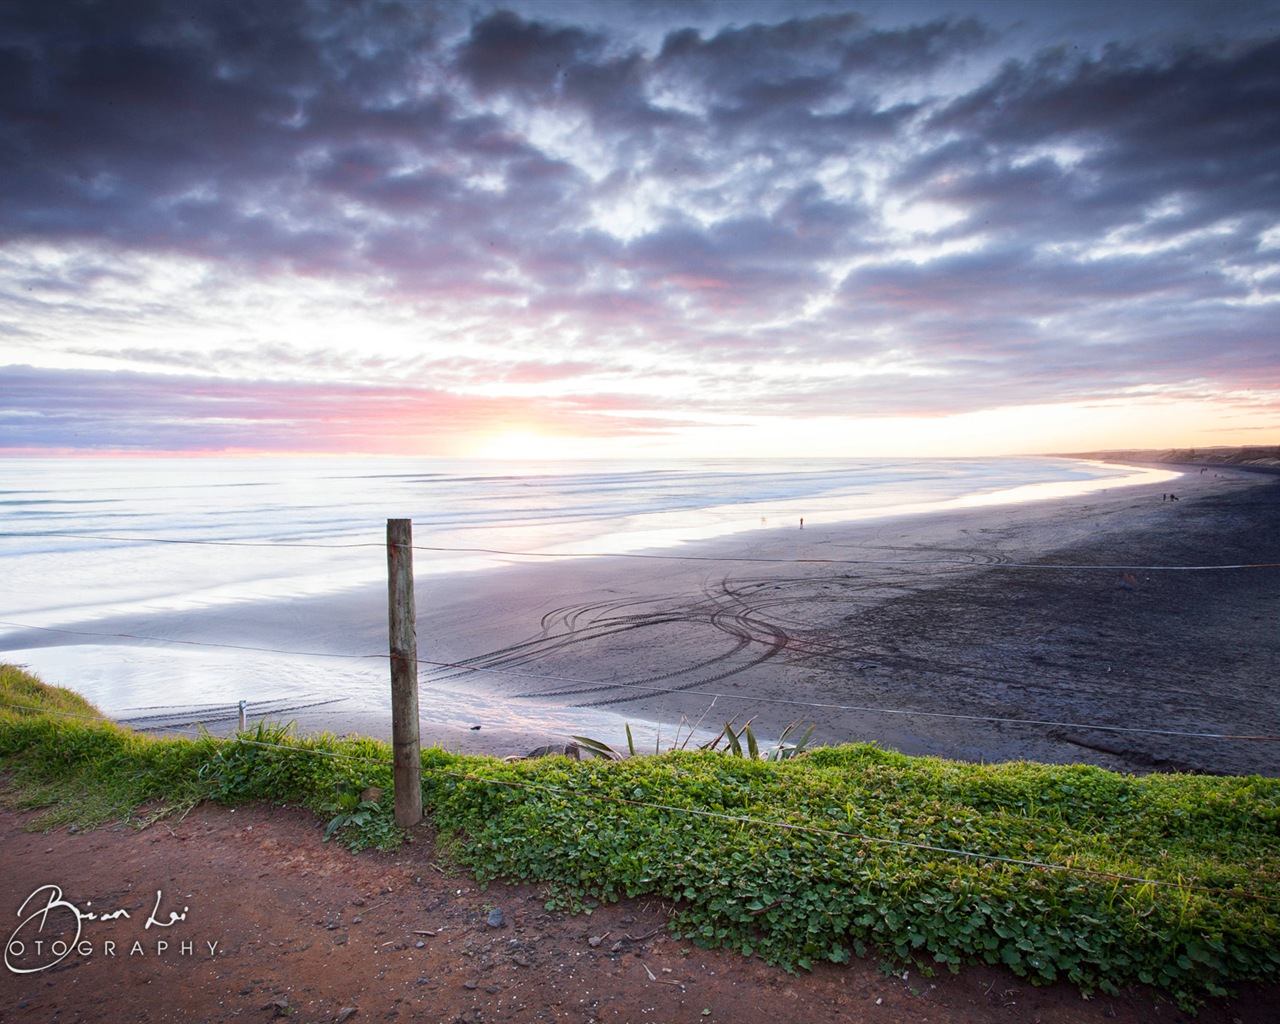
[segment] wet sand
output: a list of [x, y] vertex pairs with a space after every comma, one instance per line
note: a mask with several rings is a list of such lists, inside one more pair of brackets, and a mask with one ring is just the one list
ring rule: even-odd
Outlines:
[[[1185, 570], [1161, 567], [1280, 562], [1280, 479], [1243, 470], [1193, 469], [1172, 483], [1114, 489], [1076, 498], [853, 523], [776, 526], [664, 552], [672, 557], [518, 560], [497, 570], [418, 578], [419, 648], [422, 664], [423, 741], [466, 752], [512, 754], [583, 732], [622, 746], [622, 722], [631, 722], [646, 747], [667, 746], [699, 720], [707, 737], [729, 720], [751, 721], [758, 735], [776, 738], [790, 722], [815, 723], [813, 742], [875, 741], [904, 752], [980, 761], [1086, 762], [1124, 770], [1156, 769], [1280, 775], [1280, 742], [1230, 737], [1280, 736], [1280, 569]], [[385, 650], [385, 589], [294, 602], [236, 625], [273, 639], [346, 651]], [[298, 730], [389, 735], [388, 712], [335, 695], [335, 703], [290, 712]]]

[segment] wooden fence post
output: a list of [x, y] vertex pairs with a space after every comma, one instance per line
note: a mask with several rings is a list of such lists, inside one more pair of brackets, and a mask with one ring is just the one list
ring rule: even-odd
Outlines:
[[388, 519], [387, 524], [387, 541], [393, 764], [394, 819], [397, 826], [408, 829], [422, 820], [421, 760], [417, 665], [416, 612], [412, 563], [412, 527], [409, 519]]

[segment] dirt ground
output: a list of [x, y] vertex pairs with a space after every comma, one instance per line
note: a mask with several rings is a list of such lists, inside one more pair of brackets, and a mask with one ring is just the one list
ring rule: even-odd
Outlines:
[[[765, 1018], [779, 1022], [1022, 1022], [1043, 1024], [1184, 1022], [1192, 1019], [1146, 990], [1086, 999], [1067, 985], [1033, 987], [1004, 971], [983, 967], [925, 977], [916, 968], [888, 977], [875, 957], [792, 976], [753, 959], [700, 949], [666, 933], [666, 908], [658, 901], [626, 901], [577, 916], [548, 914], [536, 887], [492, 885], [486, 891], [437, 863], [429, 825], [397, 853], [352, 853], [322, 840], [318, 819], [297, 809], [201, 805], [182, 818], [139, 831], [120, 826], [72, 834], [22, 832], [29, 815], [0, 810], [0, 923], [14, 965], [45, 968], [21, 975], [0, 969], [0, 1022], [356, 1020], [452, 1022], [734, 1022]], [[1196, 1018], [1206, 1024], [1264, 1024], [1275, 1020], [1280, 986], [1243, 986], [1232, 1001], [1211, 1003]], [[54, 902], [43, 923], [32, 916]]]

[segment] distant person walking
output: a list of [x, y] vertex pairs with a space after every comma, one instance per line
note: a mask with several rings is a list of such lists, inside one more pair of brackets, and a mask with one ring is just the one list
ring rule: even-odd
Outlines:
[[800, 519], [800, 529], [803, 529], [804, 525], [804, 520], [802, 516]]

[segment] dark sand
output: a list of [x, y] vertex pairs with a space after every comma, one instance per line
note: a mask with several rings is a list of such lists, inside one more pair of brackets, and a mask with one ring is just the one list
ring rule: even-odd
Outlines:
[[[1280, 775], [1280, 742], [1239, 737], [1280, 737], [1280, 478], [1236, 469], [1193, 470], [1171, 483], [1119, 488], [1082, 497], [850, 523], [761, 530], [677, 549], [685, 557], [557, 559], [447, 577], [418, 575], [419, 657], [468, 668], [422, 667], [423, 741], [466, 752], [511, 754], [584, 732], [621, 746], [623, 721], [649, 726], [644, 743], [652, 750], [657, 722], [664, 750], [696, 720], [713, 733], [731, 718], [775, 739], [790, 722], [816, 723], [813, 742], [874, 741], [905, 752], [979, 761], [1086, 762], [1123, 770], [1183, 770]], [[330, 638], [344, 650], [385, 650], [385, 589], [295, 603], [251, 624], [279, 644], [283, 619], [298, 625], [292, 641], [313, 649]], [[389, 711], [341, 701], [288, 714], [303, 732], [326, 730], [390, 736]], [[1226, 570], [1158, 568], [1242, 563], [1272, 567]], [[468, 715], [486, 724], [471, 731]]]

